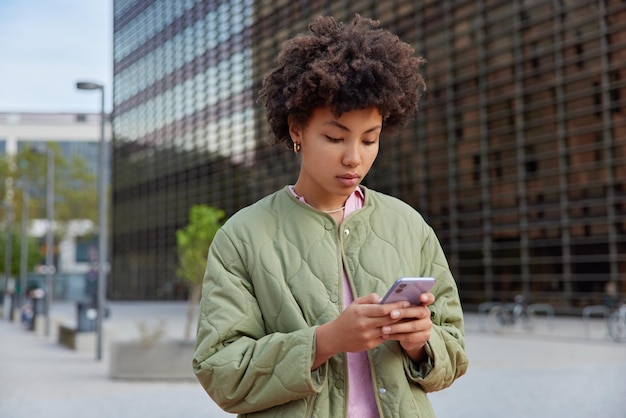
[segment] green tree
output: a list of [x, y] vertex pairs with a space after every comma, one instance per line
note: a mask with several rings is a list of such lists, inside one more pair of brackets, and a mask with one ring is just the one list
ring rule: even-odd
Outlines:
[[200, 299], [203, 277], [205, 272], [208, 250], [217, 232], [225, 220], [225, 214], [223, 210], [203, 205], [195, 205], [190, 208], [188, 226], [176, 231], [176, 235], [178, 262], [177, 274], [190, 285], [189, 303], [184, 338], [188, 340], [191, 336], [191, 328], [196, 306]]
[[[22, 237], [18, 234], [12, 233], [11, 237], [12, 255], [10, 270], [10, 275], [16, 279], [19, 283], [21, 252], [21, 241]], [[36, 238], [31, 237], [27, 237], [27, 264], [26, 262], [27, 271], [31, 271], [41, 260], [41, 255], [37, 240]], [[6, 236], [4, 233], [0, 240], [0, 271], [3, 275], [5, 271], [5, 259], [3, 255], [5, 254]]]
[[[23, 216], [23, 191], [27, 187], [30, 195], [27, 220], [46, 218], [47, 156], [26, 146], [15, 155], [7, 154], [0, 158], [0, 196], [2, 220], [0, 254], [4, 254], [6, 228], [10, 228], [13, 236], [11, 270], [14, 277], [19, 274], [20, 252], [20, 236], [15, 232], [20, 224]], [[47, 143], [46, 147], [52, 150], [54, 155], [54, 220], [57, 226], [55, 241], [64, 233], [64, 227], [68, 221], [75, 219], [87, 219], [96, 222], [98, 213], [96, 175], [90, 171], [84, 158], [78, 155], [64, 155], [57, 143]], [[29, 271], [40, 261], [41, 257], [37, 248], [37, 241], [29, 238], [29, 250], [28, 267]], [[4, 257], [1, 258], [0, 265], [4, 272]], [[6, 216], [10, 211], [12, 216]]]
[[[54, 201], [55, 221], [64, 224], [73, 219], [87, 219], [96, 222], [98, 217], [97, 192], [97, 177], [88, 167], [84, 158], [76, 154], [64, 155], [56, 143], [48, 143], [47, 146], [54, 151]], [[36, 152], [31, 148], [27, 147], [14, 156], [15, 162], [15, 171], [8, 173], [15, 181], [30, 184], [32, 209], [31, 218], [46, 218], [46, 211], [47, 160], [46, 155]], [[16, 188], [14, 207], [19, 208], [21, 200], [21, 190]]]
[[8, 156], [3, 157], [5, 158], [0, 159], [0, 203], [3, 202], [6, 195], [6, 179], [8, 179], [10, 171], [11, 173], [9, 162], [10, 161]]

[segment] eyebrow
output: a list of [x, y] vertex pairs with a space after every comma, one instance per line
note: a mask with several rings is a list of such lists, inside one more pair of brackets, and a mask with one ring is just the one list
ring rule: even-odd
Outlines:
[[[347, 132], [350, 132], [350, 129], [344, 125], [335, 120], [330, 120], [325, 123], [325, 125], [329, 125], [337, 127]], [[364, 133], [369, 133], [383, 128], [382, 127], [381, 125], [377, 125], [370, 128], [363, 132]]]

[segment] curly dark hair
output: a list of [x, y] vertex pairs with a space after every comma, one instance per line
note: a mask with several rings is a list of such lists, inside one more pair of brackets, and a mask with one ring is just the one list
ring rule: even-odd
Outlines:
[[309, 24], [309, 33], [300, 35], [286, 42], [277, 59], [277, 66], [264, 78], [258, 101], [265, 106], [272, 136], [272, 144], [285, 143], [288, 147], [292, 147], [288, 123], [289, 116], [297, 123], [306, 124], [313, 109], [319, 106], [329, 106], [336, 118], [349, 111], [377, 107], [383, 118], [383, 132], [395, 133], [416, 115], [421, 91], [425, 90], [425, 84], [419, 70], [425, 59], [413, 55], [415, 51], [412, 47], [387, 30], [378, 29], [379, 22], [356, 15], [350, 26], [339, 22], [332, 17], [319, 16]]

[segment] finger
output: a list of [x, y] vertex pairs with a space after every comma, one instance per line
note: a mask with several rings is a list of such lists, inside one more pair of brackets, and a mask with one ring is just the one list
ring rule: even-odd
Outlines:
[[420, 299], [421, 305], [426, 306], [430, 305], [435, 302], [435, 297], [432, 293], [428, 292], [424, 293], [423, 292], [420, 296]]
[[374, 293], [369, 294], [361, 297], [354, 300], [355, 303], [364, 304], [379, 304], [379, 303], [382, 298], [378, 294]]
[[420, 346], [427, 342], [430, 338], [430, 331], [424, 330], [425, 331], [414, 333], [404, 333], [388, 334], [384, 334], [380, 339], [384, 341], [390, 340], [394, 340], [399, 342], [404, 345], [405, 343], [410, 344], [416, 344]]
[[371, 311], [372, 316], [385, 316], [389, 315], [391, 311], [401, 309], [407, 308], [411, 306], [410, 302], [406, 301], [402, 301], [394, 302], [390, 303], [380, 304], [381, 298], [377, 293], [374, 293], [355, 299], [354, 303], [364, 304], [368, 304], [372, 305], [370, 313]]
[[403, 309], [397, 309], [398, 314], [394, 315], [394, 311], [390, 312], [390, 316], [395, 319], [423, 319], [431, 316], [431, 313], [428, 307], [423, 305], [411, 305]]
[[382, 335], [384, 339], [396, 339], [401, 338], [407, 334], [411, 334], [429, 332], [432, 327], [432, 322], [428, 319], [419, 319], [415, 320], [398, 322], [394, 324], [386, 325], [381, 328]]

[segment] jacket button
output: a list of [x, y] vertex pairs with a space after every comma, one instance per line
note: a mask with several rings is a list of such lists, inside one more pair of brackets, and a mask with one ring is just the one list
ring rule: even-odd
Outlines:
[[385, 392], [387, 392], [385, 388], [381, 388], [377, 391], [379, 391], [379, 394], [383, 395], [387, 393]]
[[343, 380], [337, 380], [335, 383], [335, 387], [338, 389], [342, 389], [344, 388], [344, 384]]
[[344, 229], [344, 230], [343, 232], [345, 236], [348, 236], [350, 233], [349, 229]]
[[333, 293], [330, 297], [331, 302], [335, 303], [338, 302], [339, 298], [338, 295], [334, 294]]

